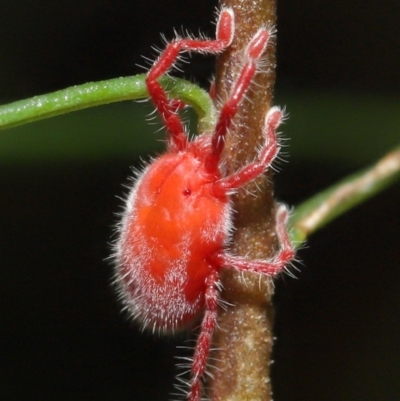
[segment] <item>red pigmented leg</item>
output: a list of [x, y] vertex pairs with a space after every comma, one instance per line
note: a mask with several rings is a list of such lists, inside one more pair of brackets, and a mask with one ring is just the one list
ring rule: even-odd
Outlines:
[[276, 230], [280, 244], [280, 251], [270, 260], [250, 260], [244, 257], [233, 256], [222, 253], [218, 253], [212, 257], [212, 262], [220, 266], [231, 267], [241, 271], [247, 271], [266, 275], [273, 276], [281, 272], [288, 263], [294, 258], [295, 252], [290, 240], [286, 229], [286, 225], [288, 217], [288, 209], [283, 205], [279, 205], [276, 217]]
[[218, 273], [214, 270], [207, 279], [206, 283], [205, 304], [206, 309], [201, 326], [201, 330], [197, 342], [192, 367], [191, 376], [191, 383], [188, 401], [200, 401], [202, 393], [202, 387], [201, 380], [205, 372], [207, 364], [207, 360], [209, 355], [213, 333], [216, 326], [217, 320], [218, 296], [217, 284], [219, 279]]
[[231, 94], [228, 100], [223, 104], [212, 140], [212, 149], [211, 154], [206, 162], [206, 166], [209, 171], [215, 171], [218, 167], [222, 151], [223, 151], [225, 142], [225, 137], [240, 104], [244, 97], [257, 70], [257, 63], [264, 52], [269, 40], [272, 35], [272, 30], [267, 30], [262, 28], [257, 31], [248, 44], [244, 54], [245, 62], [238, 79], [234, 84]]
[[157, 80], [171, 68], [178, 57], [181, 51], [191, 51], [215, 54], [219, 53], [232, 43], [234, 32], [234, 15], [232, 9], [228, 8], [222, 8], [217, 24], [216, 39], [212, 40], [188, 39], [177, 39], [168, 44], [166, 48], [147, 74], [146, 83], [148, 91], [152, 100], [159, 112], [170, 134], [169, 146], [179, 150], [186, 149], [187, 141], [182, 122], [179, 117], [175, 112], [174, 103], [168, 98], [167, 94]]
[[265, 144], [258, 156], [258, 160], [245, 166], [235, 174], [222, 178], [214, 183], [213, 190], [216, 195], [224, 195], [230, 192], [231, 190], [239, 188], [261, 175], [272, 163], [278, 154], [280, 149], [276, 136], [276, 130], [281, 123], [284, 117], [282, 110], [278, 107], [275, 106], [270, 109], [267, 114], [265, 120], [264, 132], [266, 140]]

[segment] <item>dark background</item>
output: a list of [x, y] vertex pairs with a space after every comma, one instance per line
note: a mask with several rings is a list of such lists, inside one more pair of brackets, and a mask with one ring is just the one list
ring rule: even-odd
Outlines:
[[[185, 337], [174, 340], [162, 340], [140, 332], [121, 315], [110, 282], [112, 268], [104, 259], [109, 255], [112, 228], [121, 202], [117, 198], [136, 158], [107, 157], [71, 159], [67, 157], [56, 162], [15, 160], [0, 165], [0, 252], [1, 258], [0, 281], [0, 393], [3, 400], [168, 400], [174, 384], [176, 346], [184, 343]], [[400, 191], [397, 185], [339, 219], [310, 239], [300, 254], [298, 280], [285, 277], [277, 281], [276, 308], [276, 341], [273, 371], [275, 401], [397, 400], [400, 395], [400, 323], [400, 284], [399, 217]], [[144, 72], [134, 64], [144, 64], [142, 55], [152, 57], [151, 45], [161, 45], [160, 31], [172, 38], [174, 28], [183, 27], [194, 33], [201, 31], [213, 36], [214, 1], [182, 1], [19, 1], [3, 0], [0, 6], [0, 98], [3, 103], [81, 83]], [[286, 104], [284, 94], [303, 93], [331, 93], [372, 99], [372, 119], [383, 98], [398, 103], [400, 84], [398, 19], [400, 8], [398, 1], [317, 1], [283, 1], [279, 3], [278, 70], [277, 96], [281, 104]], [[277, 176], [277, 196], [292, 206], [362, 165], [359, 157], [366, 143], [360, 143], [345, 161], [334, 162], [315, 156], [309, 161], [297, 153]], [[186, 75], [206, 85], [213, 72], [213, 59], [197, 58], [185, 68]], [[380, 132], [375, 132], [371, 146], [380, 147]]]
[[[152, 57], [151, 45], [161, 46], [160, 32], [172, 39], [174, 27], [182, 34], [182, 28], [187, 29], [194, 34], [201, 32], [214, 36], [214, 19], [215, 1], [175, 1], [76, 0], [52, 2], [43, 0], [35, 1], [2, 0], [1, 7], [0, 44], [1, 48], [1, 95], [4, 100], [27, 97], [75, 84], [144, 72], [134, 64], [144, 64], [143, 56]], [[400, 13], [400, 4], [393, 0], [377, 2], [356, 0], [349, 1], [339, 0], [334, 2], [305, 0], [300, 5], [294, 1], [278, 1], [278, 28], [279, 32], [278, 61], [279, 84], [286, 83], [297, 87], [304, 86], [350, 89], [367, 92], [399, 93], [400, 86], [398, 17]], [[207, 61], [202, 57], [184, 69], [198, 80], [206, 82], [213, 70], [212, 60]]]

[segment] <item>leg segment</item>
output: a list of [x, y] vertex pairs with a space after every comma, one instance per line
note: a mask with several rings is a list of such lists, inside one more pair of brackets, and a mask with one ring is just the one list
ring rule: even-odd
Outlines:
[[[238, 79], [234, 84], [231, 94], [228, 100], [223, 104], [212, 140], [212, 152], [206, 163], [206, 166], [211, 172], [218, 168], [221, 154], [224, 148], [225, 141], [225, 137], [241, 102], [243, 99], [257, 70], [257, 63], [265, 50], [269, 40], [272, 35], [272, 30], [260, 29], [253, 37], [248, 44], [244, 54], [245, 62]], [[215, 90], [212, 86], [213, 92]]]
[[235, 174], [222, 178], [214, 183], [213, 190], [216, 195], [223, 195], [235, 189], [237, 189], [261, 175], [272, 163], [278, 154], [280, 149], [276, 136], [276, 131], [283, 119], [283, 112], [276, 106], [270, 109], [266, 116], [264, 132], [266, 139], [266, 143], [260, 152], [256, 161], [245, 166]]
[[219, 53], [232, 43], [234, 32], [234, 15], [232, 9], [228, 8], [223, 8], [220, 14], [217, 25], [216, 40], [186, 39], [177, 39], [168, 44], [166, 48], [147, 74], [146, 83], [150, 96], [152, 100], [159, 112], [169, 132], [170, 136], [169, 145], [178, 150], [186, 149], [187, 139], [184, 133], [183, 125], [179, 117], [175, 112], [173, 105], [168, 97], [166, 93], [157, 80], [171, 68], [178, 57], [181, 51], [191, 51], [215, 54]]
[[214, 270], [207, 279], [206, 284], [205, 304], [206, 309], [201, 326], [201, 330], [197, 342], [192, 366], [190, 391], [188, 401], [200, 401], [202, 393], [202, 389], [201, 380], [205, 372], [207, 364], [207, 360], [209, 355], [213, 333], [217, 323], [218, 293], [217, 285], [219, 277], [218, 272]]
[[212, 262], [220, 266], [231, 267], [241, 271], [247, 271], [266, 275], [273, 276], [281, 272], [288, 263], [294, 258], [295, 252], [290, 240], [286, 229], [286, 225], [288, 216], [288, 211], [284, 205], [280, 205], [278, 208], [276, 218], [276, 230], [280, 244], [280, 251], [270, 260], [249, 260], [244, 257], [227, 255], [221, 252], [216, 254], [212, 257]]

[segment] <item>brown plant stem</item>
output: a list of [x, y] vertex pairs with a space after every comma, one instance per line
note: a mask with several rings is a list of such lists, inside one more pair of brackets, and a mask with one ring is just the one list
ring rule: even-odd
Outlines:
[[[271, 279], [253, 274], [243, 274], [231, 269], [225, 269], [222, 274], [223, 291], [222, 299], [230, 304], [225, 309], [221, 308], [219, 318], [219, 327], [214, 338], [214, 346], [217, 350], [213, 354], [213, 378], [208, 382], [210, 400], [215, 401], [267, 401], [272, 400], [270, 378], [270, 358], [273, 340], [272, 329], [272, 306], [273, 284]], [[235, 220], [235, 231], [231, 250], [234, 254], [247, 256], [251, 258], [265, 258], [273, 256], [277, 248], [275, 229], [275, 205], [273, 196], [272, 174], [270, 170], [266, 175], [240, 191], [234, 196]], [[245, 101], [241, 105], [236, 117], [234, 127], [227, 138], [225, 155], [228, 173], [236, 171], [242, 166], [254, 160], [257, 154], [257, 150], [264, 141], [262, 131], [265, 116], [272, 103], [275, 75], [275, 41], [268, 46], [266, 57], [267, 65], [263, 66], [263, 73], [258, 73]], [[253, 34], [262, 26], [276, 24], [275, 0], [223, 0], [220, 5], [234, 8], [236, 29], [234, 41], [228, 50], [218, 59], [216, 78], [216, 91], [219, 99], [224, 100], [228, 97], [232, 83], [237, 76], [242, 64], [241, 58], [245, 47]]]

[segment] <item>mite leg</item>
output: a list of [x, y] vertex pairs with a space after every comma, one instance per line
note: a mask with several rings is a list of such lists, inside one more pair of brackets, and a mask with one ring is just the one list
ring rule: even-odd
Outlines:
[[191, 401], [200, 401], [202, 393], [202, 386], [201, 381], [206, 369], [207, 361], [209, 355], [213, 333], [217, 323], [218, 295], [218, 287], [219, 275], [215, 269], [207, 279], [206, 284], [205, 304], [206, 310], [203, 319], [199, 336], [197, 342], [191, 370], [191, 382], [188, 400]]
[[284, 205], [279, 205], [276, 217], [276, 230], [280, 244], [280, 251], [270, 260], [250, 260], [245, 257], [227, 255], [227, 254], [221, 252], [216, 254], [211, 257], [212, 262], [220, 266], [231, 267], [241, 271], [245, 271], [257, 273], [270, 276], [273, 276], [281, 272], [284, 268], [295, 257], [295, 251], [290, 241], [286, 227], [288, 212]]
[[216, 40], [208, 40], [184, 38], [184, 39], [179, 38], [169, 43], [161, 55], [149, 71], [146, 78], [146, 84], [151, 98], [162, 118], [169, 132], [169, 146], [178, 151], [185, 149], [187, 142], [187, 138], [184, 132], [183, 124], [176, 112], [174, 106], [175, 102], [170, 101], [167, 94], [157, 80], [171, 68], [178, 57], [181, 51], [217, 54], [221, 52], [230, 45], [233, 39], [234, 31], [234, 15], [232, 9], [228, 8], [223, 8], [220, 13], [217, 24], [216, 36]]
[[[214, 135], [212, 139], [212, 151], [206, 163], [206, 168], [213, 172], [217, 167], [219, 163], [221, 154], [224, 148], [225, 141], [225, 137], [232, 123], [232, 121], [237, 112], [238, 108], [246, 93], [257, 70], [257, 66], [258, 62], [265, 50], [269, 40], [271, 38], [273, 31], [262, 28], [257, 31], [250, 41], [245, 50], [244, 55], [244, 64], [239, 75], [238, 79], [234, 82], [232, 91], [227, 101], [222, 106]], [[211, 93], [215, 98], [215, 88], [213, 85], [211, 89]]]
[[266, 140], [265, 144], [259, 153], [257, 160], [245, 166], [235, 174], [222, 178], [214, 183], [213, 190], [216, 195], [224, 195], [235, 189], [239, 188], [261, 175], [269, 168], [279, 152], [280, 148], [276, 136], [276, 130], [282, 121], [284, 116], [282, 110], [278, 107], [275, 106], [270, 109], [266, 115], [264, 129], [264, 133]]

